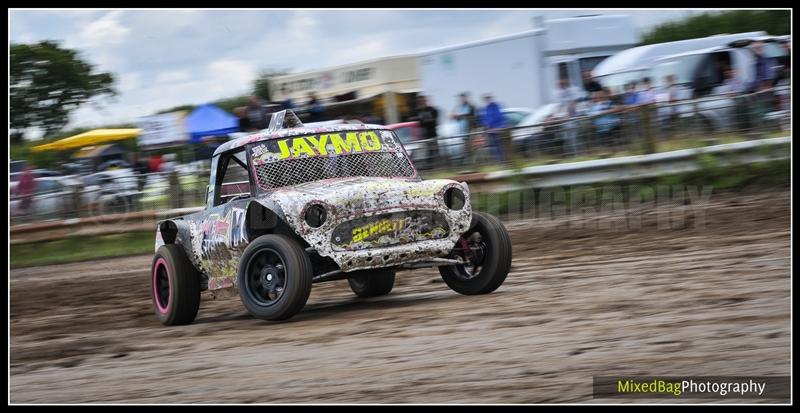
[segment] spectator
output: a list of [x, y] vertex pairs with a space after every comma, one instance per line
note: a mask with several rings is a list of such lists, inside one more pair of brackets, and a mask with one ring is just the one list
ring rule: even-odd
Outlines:
[[164, 156], [164, 161], [160, 168], [162, 172], [172, 172], [177, 169], [178, 163], [176, 159], [176, 155], [173, 153], [169, 153]]
[[469, 159], [474, 164], [477, 160], [476, 156], [483, 146], [483, 142], [475, 135], [470, 135], [477, 127], [477, 115], [475, 107], [469, 100], [469, 95], [466, 91], [459, 95], [459, 101], [451, 117], [458, 123], [459, 134], [466, 135], [462, 140], [467, 140], [465, 159]]
[[635, 81], [632, 81], [625, 85], [625, 91], [623, 99], [623, 104], [629, 106], [636, 105], [638, 100], [637, 86]]
[[555, 112], [557, 117], [567, 117], [567, 118], [576, 116], [577, 112], [577, 102], [581, 97], [581, 92], [576, 88], [569, 85], [568, 79], [563, 78], [559, 80], [558, 89], [556, 92], [556, 100], [559, 105]]
[[281, 93], [281, 99], [279, 110], [294, 110], [295, 107], [293, 102], [288, 93], [287, 89], [283, 86], [280, 91]]
[[776, 60], [765, 55], [763, 49], [763, 42], [756, 41], [751, 44], [751, 50], [755, 58], [755, 77], [749, 89], [750, 92], [762, 92], [753, 96], [750, 103], [752, 109], [749, 111], [753, 118], [751, 120], [753, 126], [758, 126], [762, 124], [764, 117], [772, 103], [773, 97], [772, 91], [775, 79], [777, 75], [776, 70]]
[[246, 107], [239, 107], [234, 110], [234, 114], [237, 116], [239, 129], [241, 131], [256, 131], [257, 129], [252, 125], [248, 116]]
[[159, 154], [155, 154], [150, 156], [148, 164], [150, 172], [152, 173], [156, 173], [161, 171], [162, 160], [162, 156]]
[[689, 98], [687, 95], [689, 91], [681, 85], [676, 83], [676, 76], [671, 74], [664, 77], [665, 85], [664, 91], [668, 94], [668, 102], [673, 103]]
[[656, 102], [656, 91], [653, 86], [649, 77], [644, 77], [642, 80], [642, 85], [641, 89], [637, 94], [637, 104], [650, 104]]
[[581, 92], [575, 88], [569, 86], [569, 81], [565, 77], [559, 80], [559, 88], [556, 93], [556, 99], [558, 106], [553, 116], [548, 118], [548, 120], [562, 119], [565, 121], [562, 125], [562, 139], [569, 149], [570, 153], [574, 155], [580, 152], [580, 146], [578, 134], [578, 125], [576, 121], [569, 120], [577, 115], [577, 102], [581, 97]]
[[659, 120], [662, 125], [662, 130], [668, 132], [674, 131], [676, 122], [678, 117], [678, 108], [675, 103], [686, 98], [687, 90], [676, 83], [675, 75], [669, 74], [664, 77], [664, 86], [656, 94], [656, 101], [662, 104], [658, 109], [658, 116]]
[[439, 113], [435, 107], [430, 106], [425, 95], [418, 95], [415, 112], [410, 119], [419, 122], [424, 135], [423, 138], [427, 140], [428, 151], [427, 164], [429, 167], [438, 159], [438, 152], [437, 131]]
[[625, 91], [622, 103], [626, 108], [622, 118], [623, 122], [620, 123], [621, 134], [626, 143], [630, 143], [639, 137], [641, 131], [640, 118], [640, 112], [634, 109], [639, 103], [638, 98], [639, 100], [640, 95], [636, 81], [632, 81], [625, 85]]
[[269, 117], [260, 98], [256, 96], [251, 96], [249, 99], [249, 103], [246, 109], [247, 119], [248, 119], [250, 128], [257, 130], [265, 129], [268, 125]]
[[25, 213], [31, 213], [33, 206], [33, 195], [35, 194], [37, 185], [36, 178], [34, 171], [34, 165], [31, 164], [25, 167], [15, 188], [15, 194], [21, 198], [20, 205], [21, 210]]
[[307, 108], [309, 115], [309, 122], [319, 122], [323, 120], [324, 111], [324, 107], [321, 103], [316, 96], [314, 92], [310, 92], [308, 97]]
[[451, 117], [459, 123], [459, 132], [462, 134], [468, 134], [475, 126], [476, 113], [475, 108], [470, 102], [468, 93], [464, 92], [459, 95], [459, 101], [455, 110]]
[[776, 76], [774, 84], [777, 85], [778, 81], [788, 79], [790, 75], [791, 71], [791, 43], [787, 41], [780, 44], [783, 54], [777, 58], [778, 63], [780, 67], [778, 76]]
[[483, 126], [487, 129], [487, 134], [488, 142], [492, 149], [498, 161], [503, 162], [505, 158], [502, 146], [503, 146], [498, 129], [505, 128], [505, 118], [502, 113], [500, 105], [493, 100], [492, 94], [488, 93], [484, 95], [484, 100], [486, 105], [483, 109], [481, 118]]
[[144, 175], [148, 173], [148, 167], [146, 163], [139, 157], [138, 153], [134, 153], [133, 156], [132, 168], [137, 177], [137, 187], [139, 191], [142, 191], [145, 185], [147, 177]]
[[585, 91], [587, 96], [592, 96], [595, 92], [599, 92], [603, 89], [601, 84], [596, 81], [589, 70], [585, 70], [582, 74], [583, 78], [583, 87]]
[[745, 92], [747, 85], [738, 77], [735, 69], [729, 68], [724, 71], [724, 80], [722, 85], [719, 90], [719, 94], [731, 95], [733, 96], [738, 95]]
[[747, 97], [742, 96], [747, 90], [747, 85], [742, 79], [738, 77], [735, 69], [729, 68], [724, 71], [724, 81], [718, 90], [718, 94], [730, 96], [734, 99], [734, 106], [733, 111], [735, 118], [733, 120], [738, 130], [745, 130], [749, 128], [748, 109]]
[[614, 138], [619, 128], [620, 122], [619, 115], [615, 114], [614, 107], [610, 97], [610, 92], [606, 89], [595, 93], [593, 102], [588, 111], [588, 115], [594, 116], [593, 121], [595, 129], [601, 143], [605, 145], [610, 145], [616, 143]]
[[754, 41], [751, 46], [751, 50], [755, 58], [755, 79], [750, 89], [753, 91], [763, 91], [771, 88], [775, 77], [775, 60], [764, 55], [763, 48], [763, 43], [759, 41]]

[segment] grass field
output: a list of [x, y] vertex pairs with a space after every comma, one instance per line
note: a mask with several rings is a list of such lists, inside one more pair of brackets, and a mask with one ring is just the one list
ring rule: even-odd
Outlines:
[[42, 265], [57, 264], [103, 258], [152, 253], [154, 248], [155, 237], [153, 231], [139, 231], [130, 233], [94, 236], [73, 236], [59, 240], [35, 243], [10, 245], [10, 265], [12, 269], [17, 268]]

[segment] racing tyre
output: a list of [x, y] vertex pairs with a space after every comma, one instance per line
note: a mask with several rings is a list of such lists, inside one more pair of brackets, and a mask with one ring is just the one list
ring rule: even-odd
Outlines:
[[155, 313], [163, 325], [178, 325], [191, 323], [196, 317], [200, 302], [200, 274], [189, 260], [181, 246], [174, 244], [160, 246], [155, 255], [152, 264], [151, 289]]
[[291, 318], [303, 308], [310, 294], [312, 282], [312, 265], [308, 256], [302, 247], [294, 240], [284, 235], [268, 234], [256, 238], [245, 250], [240, 260], [238, 272], [238, 290], [242, 302], [251, 315], [259, 319], [275, 321]]
[[376, 270], [366, 270], [354, 272], [354, 275], [348, 278], [348, 282], [353, 292], [360, 297], [372, 297], [386, 295], [390, 293], [393, 287], [395, 280], [395, 271], [390, 269], [378, 269]]
[[511, 264], [512, 248], [509, 234], [501, 222], [494, 216], [479, 212], [473, 212], [471, 228], [462, 235], [451, 253], [451, 257], [460, 257], [470, 264], [462, 264], [439, 267], [440, 274], [445, 282], [452, 290], [465, 295], [487, 294], [497, 289], [504, 281], [510, 269]]

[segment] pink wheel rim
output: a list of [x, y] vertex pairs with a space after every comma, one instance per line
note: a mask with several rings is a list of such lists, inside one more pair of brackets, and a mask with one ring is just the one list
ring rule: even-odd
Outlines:
[[164, 258], [159, 258], [156, 262], [154, 266], [153, 273], [153, 291], [154, 301], [158, 310], [162, 314], [167, 313], [169, 306], [169, 299], [167, 300], [167, 304], [163, 305], [160, 298], [159, 289], [159, 284], [158, 279], [160, 269], [163, 268], [164, 273], [166, 274], [168, 292], [170, 287], [169, 282], [169, 276], [168, 267]]

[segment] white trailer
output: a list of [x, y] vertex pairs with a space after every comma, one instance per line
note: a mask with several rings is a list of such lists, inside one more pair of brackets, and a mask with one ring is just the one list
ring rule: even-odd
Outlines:
[[429, 97], [430, 103], [440, 109], [440, 123], [445, 121], [457, 102], [457, 96], [463, 92], [469, 92], [475, 105], [479, 98], [483, 93], [492, 93], [503, 107], [522, 107], [535, 109], [553, 100], [557, 79], [567, 77], [573, 86], [582, 86], [581, 71], [592, 69], [602, 60], [637, 43], [637, 36], [631, 18], [625, 15], [602, 15], [560, 19], [546, 21], [543, 27], [521, 33], [424, 52], [419, 55], [419, 73], [423, 93]]

